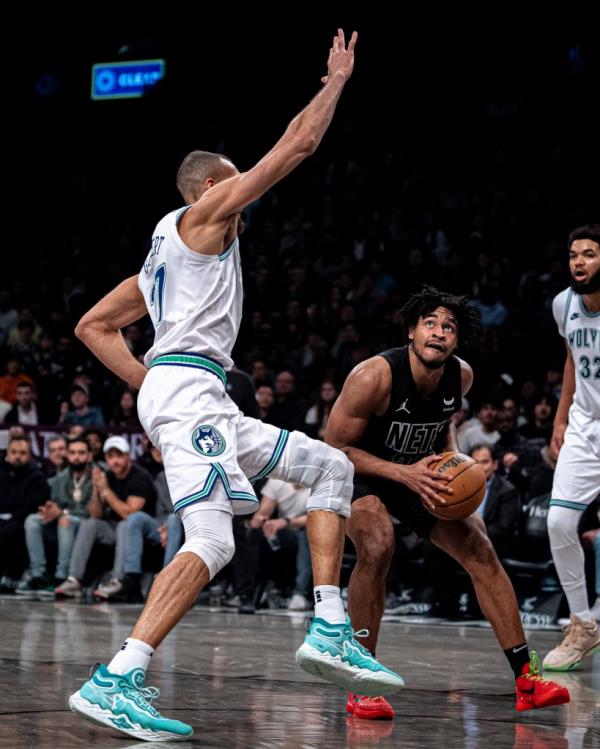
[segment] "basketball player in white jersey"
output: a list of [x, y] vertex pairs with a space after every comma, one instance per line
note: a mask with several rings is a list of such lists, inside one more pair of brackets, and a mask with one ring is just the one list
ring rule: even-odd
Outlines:
[[[155, 228], [150, 251], [139, 275], [126, 280], [85, 315], [75, 331], [105, 365], [139, 391], [138, 408], [141, 421], [152, 442], [161, 449], [174, 508], [184, 523], [186, 540], [178, 555], [158, 576], [134, 631], [108, 666], [100, 665], [88, 682], [69, 699], [71, 710], [144, 740], [183, 739], [192, 734], [192, 726], [162, 717], [150, 704], [154, 689], [142, 687], [152, 652], [195, 601], [200, 590], [231, 560], [234, 550], [231, 515], [251, 513], [259, 506], [250, 482], [268, 475], [311, 488], [307, 529], [311, 549], [315, 595], [315, 617], [295, 658], [304, 669], [349, 690], [371, 693], [393, 693], [403, 686], [402, 678], [380, 665], [356, 640], [340, 599], [339, 578], [344, 536], [344, 518], [350, 514], [353, 468], [342, 452], [295, 432], [288, 432], [243, 416], [225, 392], [225, 371], [232, 366], [231, 352], [240, 326], [243, 295], [238, 230], [241, 211], [315, 151], [329, 125], [341, 93], [353, 69], [356, 32], [347, 46], [341, 29], [334, 38], [321, 91], [291, 123], [274, 148], [247, 173], [239, 173], [231, 161], [218, 154], [194, 151], [184, 159], [176, 179], [187, 206], [164, 217]], [[142, 365], [128, 352], [119, 330], [150, 311], [156, 338]]]
[[554, 424], [551, 449], [558, 456], [548, 517], [548, 527], [554, 563], [569, 605], [570, 619], [563, 641], [544, 658], [543, 667], [550, 670], [567, 671], [578, 666], [583, 658], [600, 649], [600, 631], [589, 607], [584, 568], [584, 556], [577, 531], [582, 512], [600, 493], [600, 224], [578, 227], [571, 233], [568, 243], [571, 286], [556, 296], [553, 302], [553, 313], [560, 333], [565, 339], [567, 352], [561, 397]]

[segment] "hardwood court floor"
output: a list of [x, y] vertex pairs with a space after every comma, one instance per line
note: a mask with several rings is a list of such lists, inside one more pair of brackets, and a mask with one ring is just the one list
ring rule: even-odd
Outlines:
[[[567, 749], [600, 748], [600, 652], [578, 673], [556, 677], [571, 688], [571, 705], [517, 714], [514, 709], [513, 680], [490, 628], [419, 624], [387, 620], [382, 627], [380, 659], [403, 674], [408, 687], [391, 700], [397, 712], [394, 722], [374, 722], [345, 717], [345, 695], [324, 682], [317, 682], [296, 667], [292, 654], [303, 638], [305, 616], [245, 616], [197, 607], [189, 613], [154, 656], [147, 683], [161, 687], [158, 709], [195, 726], [194, 740], [174, 744], [181, 747], [328, 749], [336, 747], [424, 747], [483, 749]], [[166, 746], [139, 742], [76, 717], [67, 707], [68, 695], [86, 679], [91, 665], [98, 661], [107, 662], [129, 632], [140, 608], [136, 606], [87, 605], [19, 600], [7, 596], [0, 599], [0, 748], [38, 748]], [[558, 632], [531, 632], [529, 642], [543, 654], [557, 642]]]

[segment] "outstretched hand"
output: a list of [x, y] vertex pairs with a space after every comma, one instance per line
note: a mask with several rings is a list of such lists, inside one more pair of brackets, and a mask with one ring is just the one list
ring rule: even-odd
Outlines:
[[329, 54], [327, 75], [321, 78], [321, 82], [326, 84], [331, 76], [337, 73], [342, 73], [347, 81], [352, 73], [354, 65], [354, 50], [358, 36], [356, 31], [353, 32], [347, 47], [344, 33], [342, 29], [338, 29], [337, 35], [333, 38], [333, 42]]

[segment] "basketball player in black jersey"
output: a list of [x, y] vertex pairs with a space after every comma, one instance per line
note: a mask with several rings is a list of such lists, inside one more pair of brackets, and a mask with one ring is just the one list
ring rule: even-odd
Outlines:
[[[349, 611], [353, 626], [367, 629], [369, 633], [362, 643], [374, 654], [384, 608], [385, 582], [394, 550], [393, 515], [456, 559], [471, 577], [482, 611], [490, 622], [516, 677], [517, 711], [569, 702], [566, 688], [539, 678], [535, 652], [530, 659], [513, 588], [488, 538], [480, 514], [456, 521], [439, 520], [427, 510], [443, 505], [450, 489], [444, 476], [429, 469], [444, 450], [459, 450], [451, 418], [474, 381], [471, 366], [454, 355], [460, 338], [466, 345], [478, 335], [479, 322], [477, 313], [463, 299], [426, 286], [419, 294], [412, 295], [403, 310], [410, 343], [405, 347], [388, 350], [359, 364], [349, 375], [327, 423], [326, 442], [344, 450], [355, 467], [355, 489], [351, 515], [345, 529], [356, 547], [357, 561], [349, 585]], [[385, 699], [350, 695], [346, 711], [365, 718], [393, 717], [393, 709]]]

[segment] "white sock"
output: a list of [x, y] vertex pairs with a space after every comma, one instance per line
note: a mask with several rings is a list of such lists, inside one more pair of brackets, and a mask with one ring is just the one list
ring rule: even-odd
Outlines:
[[120, 651], [115, 655], [107, 667], [109, 672], [120, 675], [126, 674], [137, 668], [142, 668], [145, 673], [148, 668], [154, 649], [149, 645], [143, 641], [132, 638], [127, 638], [123, 644]]
[[580, 619], [584, 621], [594, 621], [594, 618], [590, 609], [589, 608], [581, 612], [574, 613], [575, 616]]
[[345, 622], [346, 616], [340, 594], [340, 590], [339, 586], [325, 585], [314, 587], [315, 613], [315, 617], [323, 619], [328, 622], [334, 624], [340, 624]]

